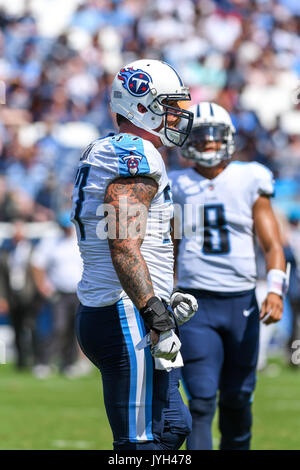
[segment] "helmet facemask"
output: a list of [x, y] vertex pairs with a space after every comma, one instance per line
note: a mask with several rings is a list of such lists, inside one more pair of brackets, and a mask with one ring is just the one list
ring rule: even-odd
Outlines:
[[[193, 128], [187, 141], [183, 148], [182, 153], [185, 158], [196, 161], [200, 166], [211, 167], [218, 165], [222, 161], [231, 159], [234, 149], [234, 143], [231, 129], [228, 125], [220, 123], [205, 123]], [[207, 142], [221, 142], [220, 150], [206, 151], [202, 150]]]
[[[177, 94], [171, 95], [169, 94], [157, 96], [147, 108], [154, 114], [163, 118], [163, 126], [159, 133], [163, 144], [167, 146], [182, 146], [186, 141], [191, 131], [193, 123], [193, 113], [181, 107], [179, 102], [186, 101], [190, 101], [191, 98], [189, 93], [185, 94]], [[173, 105], [175, 101], [177, 106]]]

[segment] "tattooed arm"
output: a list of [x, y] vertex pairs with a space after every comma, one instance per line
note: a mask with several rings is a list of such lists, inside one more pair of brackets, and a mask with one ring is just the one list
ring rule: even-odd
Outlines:
[[[112, 181], [107, 188], [104, 203], [113, 206], [114, 210], [109, 212], [107, 217], [109, 234], [108, 239], [112, 261], [117, 274], [124, 290], [136, 306], [138, 310], [142, 309], [150, 298], [155, 295], [150, 275], [147, 265], [141, 253], [140, 249], [144, 236], [146, 228], [148, 212], [151, 202], [157, 191], [157, 184], [152, 178], [146, 177], [135, 177], [133, 178], [118, 178]], [[115, 225], [115, 230], [109, 230]]]

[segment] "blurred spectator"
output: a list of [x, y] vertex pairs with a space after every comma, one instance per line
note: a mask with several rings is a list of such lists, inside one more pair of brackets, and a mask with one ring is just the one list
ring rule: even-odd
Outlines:
[[0, 176], [0, 222], [9, 221], [11, 221], [17, 214], [17, 212], [15, 204], [12, 196], [8, 191], [6, 180], [4, 176]]
[[24, 221], [18, 220], [14, 222], [12, 238], [4, 242], [1, 248], [0, 257], [0, 308], [3, 313], [8, 313], [15, 335], [16, 357], [16, 366], [20, 369], [31, 366], [38, 360], [38, 340], [36, 328], [36, 320], [41, 304], [41, 299], [35, 286], [32, 275], [30, 264], [31, 256], [33, 248], [33, 244], [26, 236]]
[[70, 213], [67, 211], [58, 214], [57, 221], [61, 229], [61, 233], [54, 237], [48, 237], [44, 239], [36, 246], [31, 260], [34, 279], [38, 290], [45, 300], [51, 301], [52, 307], [52, 328], [51, 337], [48, 346], [48, 353], [45, 359], [46, 363], [37, 365], [34, 369], [34, 372], [38, 377], [41, 373], [43, 376], [50, 372], [52, 363], [57, 363], [60, 371], [70, 376], [78, 359], [79, 350], [75, 334], [75, 315], [78, 305], [78, 301], [76, 293], [78, 283], [81, 277], [82, 263], [78, 248], [73, 225], [70, 220]]
[[[229, 111], [239, 131], [238, 158], [244, 160], [258, 160], [271, 168], [279, 181], [287, 177], [295, 184], [297, 190], [293, 195], [276, 198], [276, 204], [286, 211], [287, 205], [294, 201], [300, 186], [300, 106], [296, 91], [299, 86], [300, 64], [300, 15], [297, 1], [287, 0], [254, 1], [249, 3], [245, 0], [144, 0], [71, 0], [64, 5], [57, 18], [58, 0], [34, 2], [20, 1], [12, 3], [1, 2], [0, 79], [6, 83], [5, 106], [0, 111], [1, 120], [0, 131], [2, 151], [0, 162], [0, 170], [5, 180], [6, 189], [0, 188], [0, 206], [18, 206], [13, 210], [26, 212], [26, 220], [52, 220], [57, 209], [56, 192], [72, 181], [80, 152], [91, 139], [105, 135], [114, 129], [113, 117], [107, 111], [110, 81], [121, 64], [143, 57], [159, 58], [167, 61], [179, 69], [191, 91], [192, 101], [205, 100], [216, 101]], [[166, 150], [166, 164], [171, 167], [179, 165], [173, 151]], [[11, 220], [10, 210], [0, 213], [2, 220]], [[80, 130], [74, 128], [74, 123], [84, 125]]]

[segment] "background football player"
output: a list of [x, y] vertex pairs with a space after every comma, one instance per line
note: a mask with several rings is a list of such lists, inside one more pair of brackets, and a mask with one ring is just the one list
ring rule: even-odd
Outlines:
[[[147, 450], [179, 448], [190, 430], [191, 419], [178, 391], [178, 379], [172, 380], [167, 369], [176, 365], [180, 342], [175, 332], [174, 320], [167, 307], [173, 288], [173, 247], [168, 228], [173, 211], [166, 171], [161, 155], [156, 149], [164, 145], [182, 145], [190, 132], [193, 114], [180, 108], [180, 101], [190, 100], [190, 96], [176, 71], [167, 64], [156, 60], [138, 60], [124, 67], [114, 78], [111, 95], [111, 108], [116, 114], [120, 132], [97, 140], [88, 146], [80, 161], [73, 194], [73, 220], [76, 226], [79, 246], [84, 264], [83, 275], [77, 292], [81, 303], [77, 317], [77, 334], [82, 350], [101, 371], [106, 411], [114, 435], [114, 449], [121, 450], [128, 449]], [[147, 330], [151, 333], [152, 346], [140, 347]], [[175, 316], [185, 298], [181, 296], [174, 307]], [[179, 130], [180, 121], [186, 121], [186, 130]], [[196, 309], [186, 304], [187, 315]]]
[[[177, 285], [182, 291], [195, 295], [198, 301], [199, 309], [193, 318], [181, 327], [182, 354], [184, 359], [183, 378], [189, 400], [189, 405], [193, 420], [192, 432], [187, 441], [188, 449], [212, 449], [211, 425], [216, 409], [217, 394], [219, 390], [219, 426], [221, 434], [220, 449], [249, 449], [251, 433], [251, 404], [256, 378], [256, 368], [259, 340], [259, 320], [263, 319], [268, 325], [281, 319], [285, 286], [285, 260], [280, 240], [278, 226], [269, 200], [274, 191], [272, 174], [267, 168], [255, 162], [230, 161], [234, 150], [234, 127], [227, 111], [214, 103], [204, 102], [189, 108], [194, 114], [193, 129], [182, 150], [182, 156], [196, 163], [193, 167], [170, 173], [174, 203], [182, 205], [191, 204], [194, 208], [203, 203], [203, 237], [184, 237], [176, 241], [177, 263]], [[268, 293], [259, 314], [255, 293], [256, 267], [254, 245], [255, 233], [258, 238], [263, 250], [267, 267]], [[191, 211], [186, 211], [184, 223], [192, 231], [195, 223]]]

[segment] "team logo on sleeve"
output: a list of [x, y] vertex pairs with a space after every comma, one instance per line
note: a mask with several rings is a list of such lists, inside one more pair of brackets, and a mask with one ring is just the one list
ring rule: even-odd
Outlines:
[[136, 155], [132, 155], [128, 156], [122, 157], [123, 162], [127, 165], [128, 170], [131, 175], [134, 176], [138, 173], [140, 163], [142, 159], [142, 156]]
[[149, 93], [150, 89], [149, 85], [152, 80], [149, 74], [140, 69], [134, 69], [130, 67], [126, 68], [122, 68], [118, 75], [118, 79], [122, 81], [123, 87], [131, 94], [137, 97], [141, 97]]

